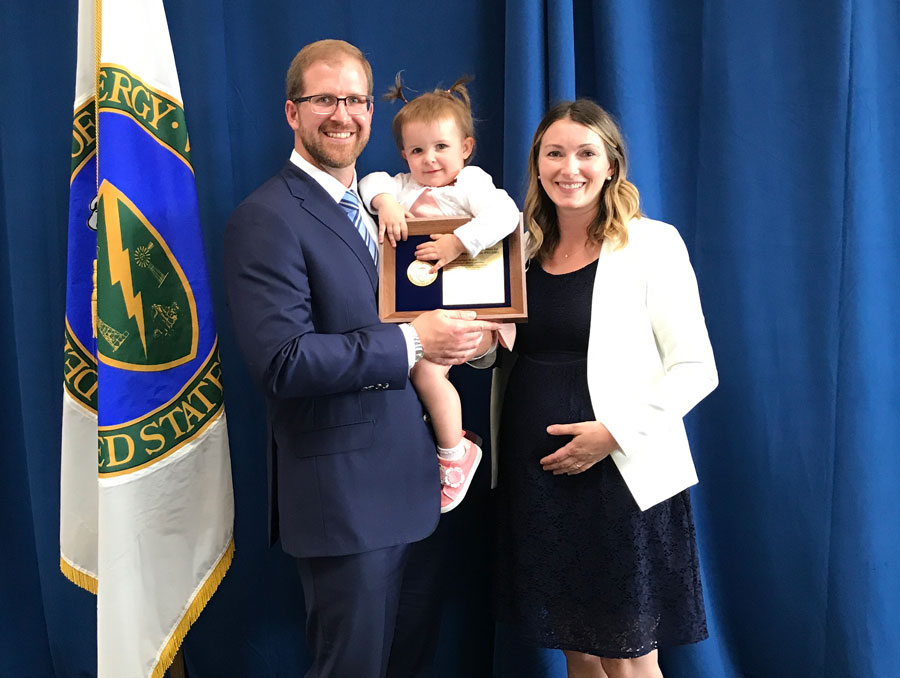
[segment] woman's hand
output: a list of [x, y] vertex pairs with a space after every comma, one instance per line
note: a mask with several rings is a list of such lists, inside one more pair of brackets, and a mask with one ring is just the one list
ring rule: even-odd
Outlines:
[[415, 252], [417, 260], [431, 261], [435, 262], [430, 270], [432, 274], [445, 265], [453, 261], [466, 250], [459, 238], [454, 234], [431, 234], [431, 240], [418, 245]]
[[547, 432], [551, 435], [561, 435], [573, 436], [572, 440], [555, 452], [541, 459], [540, 463], [545, 471], [550, 471], [555, 475], [566, 474], [571, 475], [584, 472], [609, 455], [618, 445], [614, 438], [602, 423], [595, 421], [567, 424], [555, 424], [547, 427]]
[[483, 331], [481, 339], [475, 353], [476, 357], [484, 356], [487, 352], [493, 348], [497, 341], [497, 331]]

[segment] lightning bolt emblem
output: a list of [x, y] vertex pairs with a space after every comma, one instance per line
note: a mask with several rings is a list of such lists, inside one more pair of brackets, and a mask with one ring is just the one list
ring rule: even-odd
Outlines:
[[138, 327], [138, 333], [146, 358], [147, 350], [141, 292], [134, 293], [128, 249], [123, 247], [119, 210], [119, 191], [105, 179], [99, 189], [100, 200], [103, 206], [104, 221], [111, 285], [120, 284], [128, 317], [134, 319]]

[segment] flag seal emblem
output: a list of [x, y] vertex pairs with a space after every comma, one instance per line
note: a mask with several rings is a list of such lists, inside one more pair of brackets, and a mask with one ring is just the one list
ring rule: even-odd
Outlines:
[[98, 293], [97, 343], [99, 359], [106, 364], [128, 370], [145, 371], [165, 370], [191, 361], [196, 356], [199, 337], [196, 302], [187, 278], [163, 237], [125, 194], [105, 179], [99, 188], [97, 281]]

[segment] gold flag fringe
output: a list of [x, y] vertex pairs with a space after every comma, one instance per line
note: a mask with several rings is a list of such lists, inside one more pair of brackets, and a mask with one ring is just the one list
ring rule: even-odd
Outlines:
[[98, 583], [96, 578], [85, 572], [76, 568], [62, 557], [60, 559], [60, 569], [63, 575], [73, 583], [81, 588], [86, 590], [95, 595], [97, 594], [98, 588]]
[[161, 651], [159, 660], [151, 674], [151, 678], [164, 678], [166, 672], [172, 664], [179, 649], [189, 629], [197, 619], [223, 579], [232, 562], [234, 553], [234, 542], [233, 537], [221, 557], [195, 595], [182, 618], [177, 624], [168, 641]]

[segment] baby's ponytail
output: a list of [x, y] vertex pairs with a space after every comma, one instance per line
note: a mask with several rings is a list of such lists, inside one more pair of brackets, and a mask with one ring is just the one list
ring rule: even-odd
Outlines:
[[[401, 76], [402, 71], [397, 73], [393, 86], [382, 96], [385, 101], [401, 100], [405, 104], [396, 115], [392, 124], [392, 130], [395, 142], [399, 150], [403, 150], [402, 127], [411, 122], [422, 122], [429, 123], [448, 118], [454, 120], [464, 138], [469, 137], [474, 138], [474, 123], [471, 106], [471, 99], [466, 85], [473, 80], [472, 76], [465, 75], [456, 80], [449, 89], [436, 89], [409, 100], [404, 93], [404, 87]], [[468, 164], [472, 156], [470, 155], [466, 162]]]
[[389, 102], [399, 100], [405, 103], [410, 103], [403, 93], [402, 71], [399, 71], [395, 77], [394, 85], [388, 89], [382, 97], [383, 100]]

